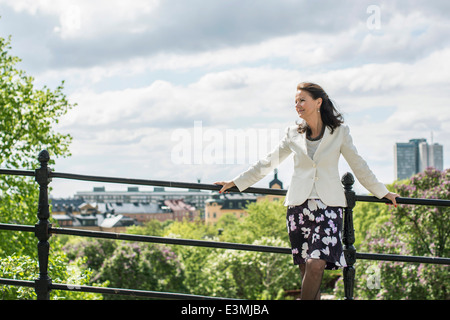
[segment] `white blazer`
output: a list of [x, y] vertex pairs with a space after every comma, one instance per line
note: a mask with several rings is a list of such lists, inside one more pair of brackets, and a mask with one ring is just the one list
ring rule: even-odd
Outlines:
[[284, 202], [284, 206], [301, 205], [307, 200], [315, 184], [317, 194], [325, 205], [330, 206], [347, 207], [346, 200], [338, 169], [339, 156], [342, 154], [360, 183], [368, 190], [378, 198], [383, 198], [388, 192], [387, 188], [379, 181], [369, 168], [366, 162], [358, 153], [352, 141], [348, 126], [342, 125], [336, 128], [332, 135], [328, 126], [312, 159], [307, 155], [306, 134], [297, 133], [297, 125], [286, 127], [284, 136], [277, 147], [264, 158], [259, 160], [246, 171], [237, 176], [233, 180], [238, 189], [242, 191], [253, 185], [271, 172], [292, 153], [294, 154], [294, 170]]

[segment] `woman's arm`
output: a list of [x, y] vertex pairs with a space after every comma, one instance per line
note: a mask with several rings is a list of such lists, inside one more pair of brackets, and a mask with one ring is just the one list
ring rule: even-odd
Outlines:
[[376, 177], [370, 169], [367, 164], [365, 160], [359, 155], [357, 150], [353, 143], [349, 130], [348, 126], [342, 126], [344, 136], [343, 138], [343, 142], [341, 146], [341, 152], [351, 168], [359, 182], [368, 190], [375, 195], [378, 199], [386, 198], [392, 201], [395, 206], [396, 204], [395, 198], [399, 196], [394, 193], [389, 192], [384, 184], [378, 181]]
[[254, 164], [247, 170], [236, 177], [231, 181], [226, 181], [214, 182], [224, 187], [219, 191], [222, 192], [236, 185], [240, 192], [246, 189], [262, 179], [271, 172], [282, 162], [290, 155], [292, 151], [289, 146], [289, 126], [285, 131], [285, 135], [276, 148], [270, 152], [267, 156], [261, 159]]

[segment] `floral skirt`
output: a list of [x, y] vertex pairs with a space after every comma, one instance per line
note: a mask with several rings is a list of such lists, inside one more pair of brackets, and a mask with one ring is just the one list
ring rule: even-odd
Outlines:
[[342, 231], [343, 211], [343, 207], [330, 207], [325, 205], [318, 199], [309, 199], [301, 205], [293, 206], [289, 206], [287, 210], [287, 225], [291, 246], [294, 263], [296, 265], [305, 263], [310, 258], [326, 260], [326, 269], [331, 270], [346, 266], [342, 245]]

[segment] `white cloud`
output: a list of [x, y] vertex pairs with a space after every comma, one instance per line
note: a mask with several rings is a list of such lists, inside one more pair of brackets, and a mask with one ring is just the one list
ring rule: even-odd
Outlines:
[[[424, 88], [436, 88], [436, 91], [445, 90], [450, 81], [445, 75], [438, 75], [450, 54], [449, 50], [442, 50], [411, 64], [405, 63], [373, 64], [322, 73], [308, 73], [264, 67], [254, 68], [239, 68], [206, 74], [195, 82], [184, 86], [178, 86], [162, 81], [157, 81], [146, 87], [105, 92], [83, 91], [70, 97], [79, 104], [62, 124], [62, 129], [76, 133], [79, 144], [74, 145], [74, 154], [102, 154], [113, 161], [128, 161], [117, 159], [125, 158], [144, 167], [146, 163], [157, 161], [153, 153], [158, 150], [157, 157], [169, 157], [174, 145], [169, 138], [176, 128], [192, 129], [195, 121], [203, 121], [204, 128], [218, 128], [223, 131], [229, 128], [258, 128], [281, 129], [296, 119], [291, 102], [296, 83], [304, 76], [323, 85], [333, 99], [337, 101], [352, 128], [355, 143], [363, 156], [379, 170], [380, 179], [389, 182], [393, 180], [392, 149], [395, 142], [408, 140], [417, 137], [428, 137], [433, 129], [436, 139], [449, 131], [443, 124], [450, 122], [450, 115], [446, 110], [449, 93], [437, 95], [435, 91]], [[197, 171], [187, 165], [175, 167], [181, 171], [185, 168], [188, 176]], [[356, 112], [364, 114], [365, 110], [371, 112], [365, 115], [364, 121], [354, 117]], [[378, 109], [386, 108], [381, 117], [374, 118]], [[201, 168], [210, 171], [212, 166], [207, 165]], [[169, 162], [164, 167], [174, 166]]]
[[125, 27], [131, 33], [141, 32], [149, 27], [148, 26], [133, 23], [156, 9], [159, 4], [160, 0], [135, 0], [131, 1], [119, 0], [96, 0], [95, 2], [87, 0], [59, 0], [55, 1], [47, 0], [3, 0], [2, 2], [12, 8], [17, 12], [26, 12], [31, 15], [42, 14], [56, 16], [59, 18], [59, 25], [55, 25], [53, 31], [59, 34], [62, 38], [91, 37], [95, 37], [103, 33]]
[[[177, 128], [192, 130], [195, 121], [201, 121], [205, 129], [280, 129], [296, 120], [292, 102], [296, 84], [301, 81], [315, 81], [323, 86], [345, 114], [358, 148], [383, 182], [393, 181], [392, 150], [394, 142], [429, 136], [432, 129], [436, 142], [444, 144], [446, 163], [450, 157], [450, 145], [446, 142], [450, 132], [450, 113], [447, 109], [450, 79], [450, 44], [447, 36], [450, 20], [443, 14], [444, 4], [433, 5], [416, 2], [382, 2], [380, 29], [368, 30], [366, 8], [372, 2], [327, 2], [323, 8], [309, 2], [275, 1], [257, 9], [242, 1], [209, 2], [199, 7], [199, 2], [143, 1], [88, 1], [0, 0], [0, 4], [6, 5], [25, 17], [25, 13], [34, 19], [33, 27], [21, 32], [24, 56], [32, 54], [32, 70], [40, 70], [35, 76], [38, 84], [52, 85], [65, 78], [70, 100], [79, 104], [62, 121], [57, 129], [73, 134], [72, 158], [58, 162], [58, 168], [85, 173], [193, 181], [198, 177], [209, 181], [230, 178], [245, 169], [246, 165], [176, 165], [169, 160], [172, 148], [171, 133]], [[281, 166], [280, 173], [287, 185], [291, 166], [290, 162]], [[11, 18], [10, 22], [18, 31], [24, 25]], [[41, 29], [37, 21], [45, 21]], [[35, 48], [31, 54], [29, 46]]]

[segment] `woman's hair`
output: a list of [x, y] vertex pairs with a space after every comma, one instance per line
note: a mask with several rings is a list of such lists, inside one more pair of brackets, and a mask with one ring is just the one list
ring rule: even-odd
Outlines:
[[[325, 126], [329, 127], [332, 134], [337, 127], [344, 123], [344, 120], [342, 114], [338, 112], [334, 105], [322, 87], [314, 83], [303, 82], [297, 85], [297, 90], [307, 91], [311, 96], [315, 100], [322, 97], [322, 103], [320, 108], [320, 112], [321, 118]], [[305, 120], [302, 123], [298, 124], [298, 129], [296, 130], [300, 133], [310, 132], [310, 129]]]

